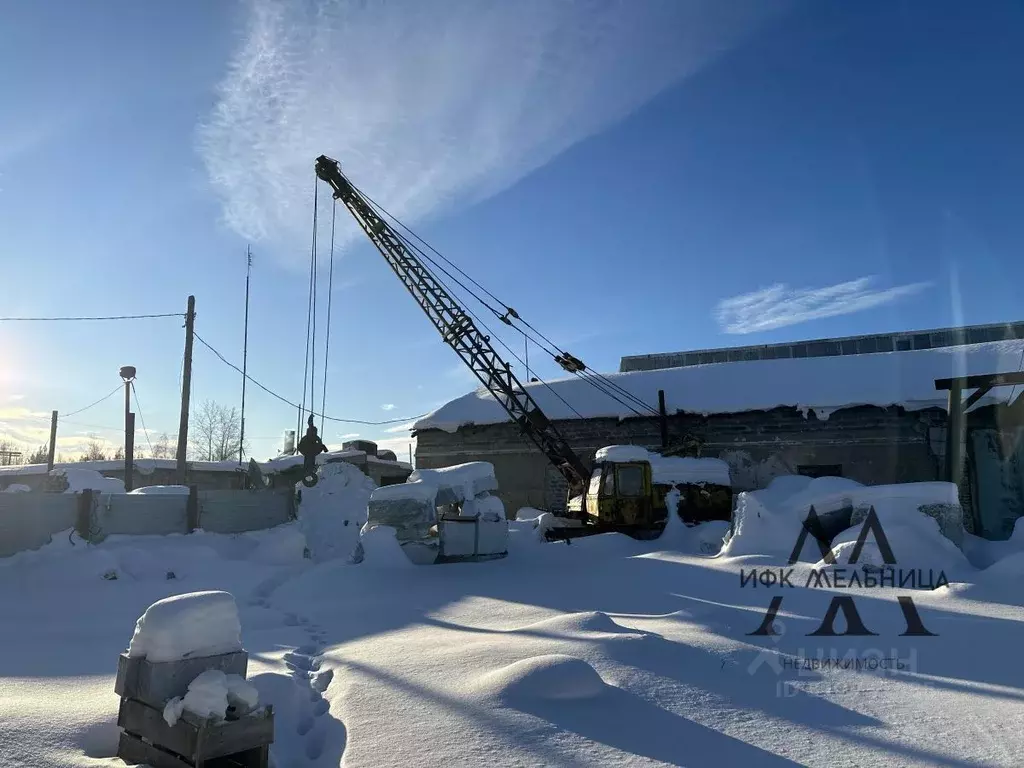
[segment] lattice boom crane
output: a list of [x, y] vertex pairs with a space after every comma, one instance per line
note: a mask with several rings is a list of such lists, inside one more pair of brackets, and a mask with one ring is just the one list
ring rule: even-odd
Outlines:
[[315, 162], [316, 175], [331, 186], [334, 198], [342, 202], [382, 255], [447, 343], [502, 406], [524, 434], [530, 438], [568, 482], [571, 495], [583, 493], [590, 471], [533, 399], [492, 345], [489, 336], [480, 331], [470, 316], [406, 244], [405, 239], [384, 220], [342, 173], [337, 161], [322, 155]]

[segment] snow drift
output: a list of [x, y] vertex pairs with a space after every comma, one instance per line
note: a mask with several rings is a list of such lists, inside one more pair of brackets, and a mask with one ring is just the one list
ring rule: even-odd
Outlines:
[[[859, 531], [869, 509], [874, 508], [886, 535], [891, 531], [901, 539], [908, 558], [913, 558], [915, 535], [898, 529], [910, 527], [919, 539], [930, 541], [931, 553], [939, 561], [960, 565], [962, 557], [956, 544], [963, 540], [962, 513], [953, 484], [937, 482], [866, 486], [845, 478], [825, 477], [812, 479], [798, 476], [781, 476], [772, 481], [766, 489], [738, 494], [732, 531], [721, 552], [730, 557], [761, 554], [788, 555], [792, 551], [812, 505], [825, 531], [839, 546], [847, 542], [847, 536], [836, 538], [844, 530], [855, 539]], [[801, 561], [817, 562], [821, 553], [809, 538], [800, 554]], [[932, 532], [942, 537], [944, 542], [930, 540]], [[922, 548], [916, 553], [922, 557], [927, 554]], [[841, 555], [847, 547], [840, 547]]]
[[359, 531], [367, 519], [367, 509], [371, 494], [376, 487], [375, 483], [355, 466], [344, 462], [322, 464], [318, 483], [312, 488], [300, 487], [301, 498], [298, 511], [300, 527], [305, 535], [312, 560], [317, 563], [336, 558], [351, 558], [359, 543]]

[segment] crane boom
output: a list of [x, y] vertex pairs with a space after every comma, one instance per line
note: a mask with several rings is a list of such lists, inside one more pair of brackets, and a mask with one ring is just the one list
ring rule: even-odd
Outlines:
[[565, 478], [572, 494], [582, 492], [590, 472], [535, 401], [491, 344], [490, 338], [479, 330], [473, 320], [408, 246], [403, 238], [377, 212], [342, 173], [337, 161], [322, 155], [315, 162], [316, 175], [332, 187], [334, 198], [343, 203], [429, 318], [444, 340], [459, 356], [504, 409], [525, 435], [531, 439]]

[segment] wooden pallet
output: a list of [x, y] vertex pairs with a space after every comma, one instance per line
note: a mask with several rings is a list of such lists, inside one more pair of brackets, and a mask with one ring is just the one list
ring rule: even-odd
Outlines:
[[199, 718], [186, 711], [174, 726], [168, 726], [161, 710], [131, 699], [122, 699], [117, 723], [122, 730], [118, 752], [120, 758], [130, 764], [144, 763], [157, 768], [216, 768], [238, 766], [246, 768], [267, 768], [269, 748], [274, 736], [272, 708], [268, 706], [235, 720], [216, 721]]
[[144, 764], [157, 768], [268, 768], [269, 746], [274, 740], [274, 722], [272, 706], [265, 706], [240, 717], [229, 710], [226, 720], [205, 719], [185, 711], [172, 727], [163, 719], [163, 710], [167, 699], [184, 696], [189, 683], [201, 673], [213, 669], [245, 677], [248, 654], [238, 652], [215, 656], [194, 658], [171, 662], [154, 662], [121, 654], [114, 690], [121, 696], [117, 723], [121, 730], [117, 756], [129, 764]]

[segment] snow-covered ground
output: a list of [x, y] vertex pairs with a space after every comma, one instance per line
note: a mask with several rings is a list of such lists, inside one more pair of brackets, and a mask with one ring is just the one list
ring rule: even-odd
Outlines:
[[[790, 587], [741, 585], [740, 569], [787, 568], [788, 548], [734, 557], [701, 554], [720, 545], [724, 523], [688, 528], [673, 521], [660, 540], [642, 543], [613, 533], [556, 545], [539, 542], [532, 519], [511, 522], [508, 558], [486, 562], [413, 567], [398, 551], [393, 537], [375, 535], [362, 564], [351, 564], [345, 550], [314, 539], [349, 535], [357, 520], [332, 526], [310, 511], [334, 507], [346, 519], [356, 512], [350, 498], [369, 496], [366, 485], [345, 471], [303, 500], [307, 519], [269, 531], [244, 534], [109, 538], [95, 547], [64, 533], [43, 549], [0, 560], [0, 766], [118, 766], [114, 671], [146, 608], [163, 597], [216, 589], [233, 594], [250, 663], [248, 679], [276, 712], [275, 766], [628, 765], [750, 766], [1019, 765], [1024, 745], [1024, 594], [1024, 524], [1011, 541], [995, 545], [968, 537], [965, 562], [950, 586], [932, 591], [805, 588], [811, 562], [797, 562]], [[852, 596], [870, 637], [811, 637], [836, 594]], [[897, 594], [911, 594], [930, 637], [907, 637]], [[864, 660], [899, 670], [807, 669], [815, 658]], [[773, 596], [784, 597], [775, 623], [780, 635], [753, 637]], [[914, 537], [892, 537], [896, 550]]]

